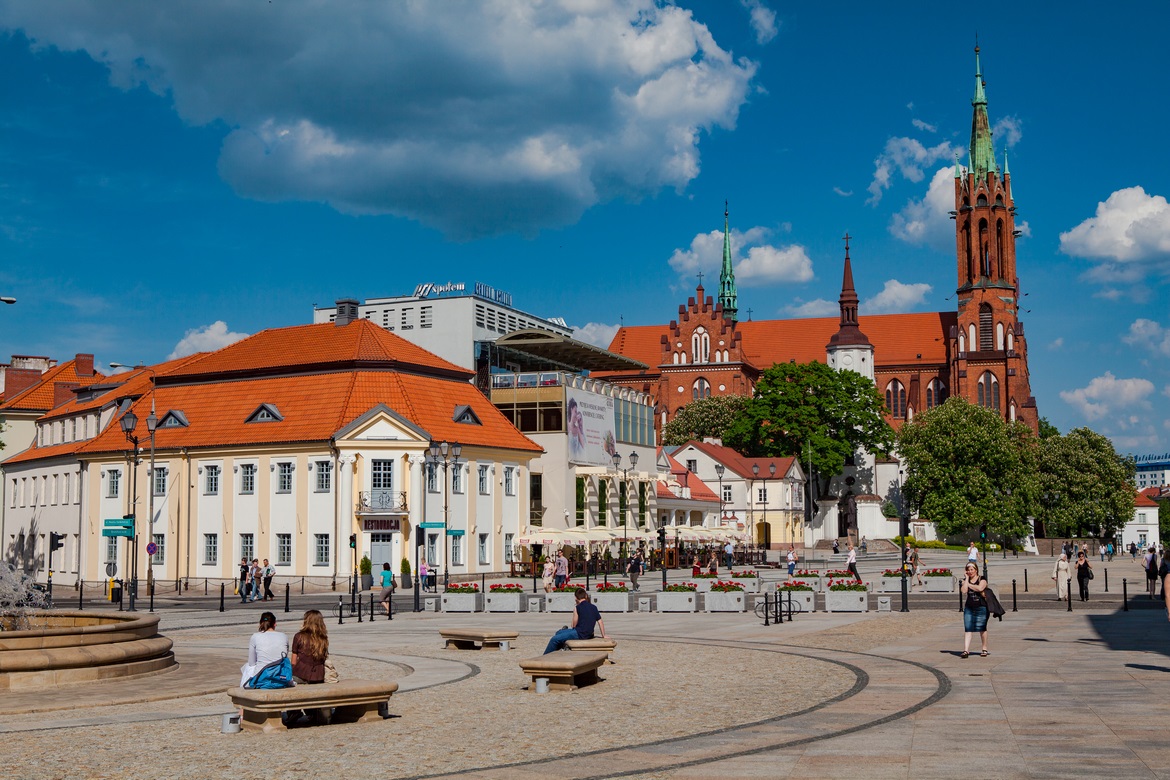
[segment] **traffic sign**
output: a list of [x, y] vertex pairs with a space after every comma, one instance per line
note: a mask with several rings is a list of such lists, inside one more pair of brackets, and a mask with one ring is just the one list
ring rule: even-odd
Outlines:
[[132, 528], [105, 528], [102, 532], [102, 537], [122, 537], [131, 538], [135, 535]]
[[116, 518], [114, 519], [104, 519], [103, 524], [105, 528], [118, 527], [125, 527], [134, 528], [134, 518]]
[[419, 527], [425, 529], [434, 529], [443, 528], [445, 524], [442, 522], [424, 522], [419, 524]]
[[114, 577], [117, 572], [117, 567], [116, 563], [112, 562], [107, 562], [105, 569], [106, 575], [109, 577]]
[[465, 536], [465, 530], [463, 529], [447, 529], [447, 536]]
[[147, 544], [146, 548], [147, 554], [153, 556], [158, 552], [158, 547], [156, 543], [152, 542]]

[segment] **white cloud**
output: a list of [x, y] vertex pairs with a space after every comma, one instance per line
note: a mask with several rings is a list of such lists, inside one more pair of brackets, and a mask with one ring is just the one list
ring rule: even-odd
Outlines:
[[875, 160], [875, 170], [873, 179], [868, 188], [871, 197], [865, 202], [870, 205], [878, 205], [885, 190], [891, 188], [894, 172], [898, 173], [907, 180], [920, 183], [924, 177], [923, 168], [945, 159], [952, 159], [959, 148], [944, 141], [933, 147], [927, 147], [917, 140], [909, 137], [895, 137], [888, 140], [882, 152]]
[[852, 190], [847, 191], [839, 187], [835, 186], [833, 188], [833, 192], [840, 196], [845, 197], [850, 197], [854, 194]]
[[[651, 0], [565, 0], [561, 2], [363, 3], [345, 5], [289, 0], [273, 4], [211, 0], [149, 4], [77, 0], [65, 14], [43, 3], [0, 2], [0, 27], [22, 31], [39, 46], [83, 51], [109, 69], [110, 83], [127, 90], [143, 85], [172, 102], [180, 118], [193, 125], [220, 123], [229, 128], [218, 162], [219, 175], [242, 196], [265, 201], [322, 201], [345, 213], [403, 215], [462, 238], [570, 224], [594, 204], [621, 197], [636, 199], [669, 188], [683, 189], [700, 171], [699, 138], [714, 127], [733, 128], [750, 91], [757, 64], [726, 52], [689, 10]], [[758, 35], [767, 35], [768, 10], [759, 4], [752, 14]]]
[[741, 4], [750, 11], [751, 26], [756, 35], [757, 43], [764, 44], [772, 40], [778, 33], [778, 26], [775, 12], [768, 8], [759, 0], [741, 0]]
[[1114, 288], [1103, 288], [1093, 293], [1093, 297], [1101, 298], [1103, 299], [1112, 301], [1119, 300], [1123, 295], [1121, 290]]
[[833, 316], [839, 313], [839, 303], [822, 299], [816, 299], [802, 302], [798, 297], [794, 303], [783, 308], [783, 312], [794, 317], [804, 318]]
[[[747, 287], [783, 283], [807, 282], [814, 277], [812, 262], [802, 245], [777, 246], [767, 243], [773, 232], [763, 227], [754, 227], [746, 231], [731, 230], [731, 239], [734, 270], [737, 284]], [[715, 230], [695, 235], [688, 249], [676, 249], [669, 260], [669, 264], [686, 283], [700, 271], [710, 279], [717, 279], [723, 256], [723, 231]], [[709, 282], [706, 287], [710, 288], [715, 283]]]
[[249, 334], [229, 331], [227, 324], [223, 321], [218, 321], [202, 327], [188, 330], [166, 359], [171, 360], [201, 352], [212, 351], [219, 349], [247, 337]]
[[932, 289], [931, 285], [924, 283], [905, 284], [893, 279], [886, 281], [882, 291], [870, 299], [861, 304], [861, 311], [871, 313], [904, 312], [922, 304], [926, 296]]
[[1170, 328], [1164, 328], [1157, 322], [1149, 319], [1139, 318], [1131, 324], [1128, 334], [1123, 337], [1123, 341], [1143, 349], [1155, 351], [1163, 355], [1170, 356]]
[[1149, 404], [1145, 400], [1155, 389], [1153, 383], [1143, 378], [1118, 379], [1107, 370], [1103, 375], [1092, 379], [1086, 387], [1060, 392], [1062, 400], [1074, 407], [1088, 420], [1098, 420], [1120, 408], [1138, 405], [1148, 408]]
[[1059, 237], [1061, 251], [1068, 255], [1087, 258], [1099, 262], [1087, 273], [1090, 279], [1103, 282], [1135, 282], [1152, 272], [1170, 276], [1170, 205], [1164, 196], [1147, 194], [1142, 187], [1136, 186], [1115, 191], [1103, 202], [1098, 204], [1095, 214]]
[[609, 324], [590, 322], [582, 326], [573, 326], [574, 331], [573, 337], [578, 340], [607, 350], [620, 326], [615, 324]]
[[1064, 343], [1063, 337], [1058, 337], [1048, 344], [1048, 348], [1054, 350], [1058, 350], [1062, 348]]
[[1022, 121], [1017, 117], [1008, 115], [1002, 117], [995, 122], [992, 128], [992, 135], [994, 139], [1002, 140], [1005, 148], [1009, 149], [1015, 146], [1022, 138]]
[[935, 133], [937, 132], [937, 126], [916, 118], [912, 118], [912, 125], [916, 128], [924, 132]]
[[955, 208], [954, 181], [954, 168], [949, 166], [937, 170], [932, 178], [926, 194], [922, 200], [912, 199], [898, 212], [893, 215], [889, 228], [890, 233], [901, 240], [914, 245], [927, 246], [943, 251], [954, 251], [954, 227], [948, 213]]
[[[1169, 384], [1162, 390], [1162, 395], [1169, 397], [1170, 397], [1170, 384]], [[1168, 425], [1170, 425], [1170, 420], [1168, 420]]]

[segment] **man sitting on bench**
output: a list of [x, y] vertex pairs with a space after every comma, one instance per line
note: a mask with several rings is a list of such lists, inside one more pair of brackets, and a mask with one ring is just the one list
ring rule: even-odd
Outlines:
[[584, 588], [579, 588], [575, 591], [576, 605], [570, 627], [563, 628], [555, 633], [546, 647], [545, 654], [563, 649], [567, 641], [577, 639], [593, 639], [595, 625], [600, 632], [601, 638], [606, 638], [604, 626], [599, 610], [588, 599], [588, 594]]

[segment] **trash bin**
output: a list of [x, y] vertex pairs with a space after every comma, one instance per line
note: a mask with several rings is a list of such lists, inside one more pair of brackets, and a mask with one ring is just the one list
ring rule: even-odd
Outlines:
[[117, 603], [122, 601], [123, 581], [121, 580], [115, 580], [111, 583], [110, 590], [110, 599], [111, 603]]
[[877, 612], [891, 612], [891, 597], [887, 596], [879, 596], [877, 599]]

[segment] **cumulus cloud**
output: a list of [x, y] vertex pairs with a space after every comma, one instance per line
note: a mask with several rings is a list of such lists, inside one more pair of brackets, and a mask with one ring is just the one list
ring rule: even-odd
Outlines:
[[1069, 231], [1060, 234], [1060, 250], [1068, 255], [1087, 258], [1098, 263], [1087, 273], [1090, 279], [1103, 282], [1115, 281], [1135, 282], [1152, 273], [1170, 276], [1170, 205], [1164, 196], [1147, 194], [1142, 187], [1136, 186], [1115, 191], [1103, 202], [1098, 204], [1095, 215], [1085, 220]]
[[1022, 123], [1017, 117], [1008, 115], [1002, 117], [996, 121], [992, 127], [992, 132], [993, 138], [1002, 141], [1004, 147], [1009, 149], [1015, 146], [1022, 138]]
[[1154, 351], [1163, 355], [1170, 356], [1170, 328], [1165, 328], [1155, 321], [1143, 318], [1139, 318], [1131, 324], [1127, 335], [1122, 338], [1126, 343], [1137, 346], [1141, 349]]
[[862, 304], [860, 309], [865, 312], [876, 313], [882, 313], [906, 311], [922, 304], [926, 296], [932, 289], [931, 285], [924, 283], [903, 284], [894, 278], [886, 281], [882, 291]]
[[188, 330], [166, 359], [171, 360], [201, 352], [217, 350], [249, 336], [249, 334], [229, 331], [227, 324], [223, 321], [218, 321], [202, 327]]
[[1149, 404], [1145, 400], [1155, 389], [1153, 383], [1143, 378], [1119, 379], [1107, 370], [1103, 375], [1093, 378], [1086, 387], [1060, 392], [1062, 400], [1074, 407], [1089, 421], [1098, 420], [1118, 409], [1137, 405], [1148, 408]]
[[582, 326], [573, 326], [574, 331], [573, 335], [575, 339], [603, 348], [608, 349], [620, 326], [615, 324], [609, 324], [590, 322]]
[[[315, 200], [352, 214], [395, 214], [436, 227], [459, 239], [514, 231], [529, 234], [547, 226], [570, 224], [592, 205], [615, 198], [637, 199], [668, 187], [682, 189], [700, 173], [700, 136], [715, 127], [734, 128], [757, 67], [724, 51], [690, 10], [648, 0], [567, 0], [534, 4], [500, 0], [475, 2], [335, 4], [292, 0], [271, 4], [214, 0], [110, 4], [96, 0], [77, 0], [65, 14], [47, 4], [2, 1], [0, 27], [23, 30], [38, 45], [83, 52], [108, 67], [110, 83], [128, 90], [142, 85], [172, 101], [180, 118], [193, 125], [221, 122], [229, 129], [218, 162], [219, 175], [242, 196], [266, 201]], [[767, 34], [768, 9], [757, 2], [751, 12], [758, 36]]]
[[[814, 276], [812, 262], [803, 246], [797, 245], [778, 246], [768, 243], [773, 231], [763, 227], [754, 227], [746, 231], [731, 230], [732, 258], [737, 284], [747, 287], [784, 283], [800, 283], [810, 281]], [[676, 249], [668, 261], [683, 281], [701, 271], [717, 279], [723, 256], [723, 231], [715, 230], [695, 235], [688, 249]]]
[[802, 301], [798, 298], [794, 303], [784, 307], [783, 312], [794, 317], [804, 318], [833, 316], [839, 313], [839, 302], [822, 299], [816, 299], [808, 301]]
[[778, 34], [778, 26], [775, 12], [768, 8], [759, 0], [741, 0], [741, 4], [749, 10], [751, 26], [756, 36], [757, 43], [764, 44], [772, 40]]
[[901, 210], [893, 215], [889, 228], [890, 233], [901, 240], [914, 245], [927, 246], [941, 251], [954, 250], [954, 228], [948, 213], [955, 208], [954, 183], [954, 167], [948, 166], [935, 171], [925, 196], [920, 200], [911, 199]]
[[924, 132], [935, 133], [937, 132], [937, 126], [928, 123], [918, 118], [913, 118], [912, 123], [914, 127]]
[[882, 152], [875, 160], [875, 170], [873, 179], [867, 189], [871, 196], [865, 202], [870, 205], [877, 205], [881, 200], [885, 190], [891, 188], [895, 172], [911, 182], [921, 182], [924, 177], [924, 169], [941, 160], [952, 159], [959, 148], [945, 141], [933, 147], [926, 147], [918, 140], [907, 137], [895, 137], [888, 140]]

